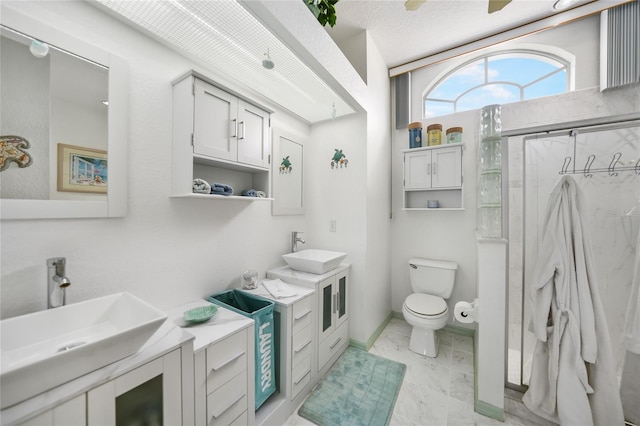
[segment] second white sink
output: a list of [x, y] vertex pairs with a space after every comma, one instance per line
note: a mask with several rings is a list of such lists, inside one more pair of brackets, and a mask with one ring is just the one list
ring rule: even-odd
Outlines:
[[20, 316], [0, 321], [1, 349], [0, 379], [1, 409], [5, 408], [126, 357], [138, 351], [166, 319], [166, 314], [132, 295], [125, 292]]
[[285, 261], [292, 269], [315, 274], [323, 274], [333, 269], [337, 268], [347, 255], [346, 253], [332, 251], [313, 249], [308, 249], [283, 255], [282, 256]]

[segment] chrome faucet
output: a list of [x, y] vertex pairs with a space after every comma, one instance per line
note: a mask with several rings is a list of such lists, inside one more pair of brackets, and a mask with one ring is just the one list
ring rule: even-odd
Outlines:
[[305, 244], [305, 240], [299, 237], [298, 235], [303, 233], [304, 232], [294, 231], [292, 233], [291, 244], [291, 248], [292, 252], [296, 252], [297, 250], [297, 246], [298, 242]]
[[66, 258], [62, 257], [47, 259], [48, 274], [47, 309], [54, 308], [66, 305], [66, 289], [71, 283], [69, 279], [65, 276]]

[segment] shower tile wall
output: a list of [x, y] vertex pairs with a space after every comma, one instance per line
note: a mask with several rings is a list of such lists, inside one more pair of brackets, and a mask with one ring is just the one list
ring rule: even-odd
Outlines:
[[[617, 173], [594, 173], [590, 176], [579, 174], [573, 175], [584, 192], [589, 207], [586, 212], [591, 230], [590, 235], [598, 280], [598, 285], [609, 328], [613, 349], [620, 367], [623, 353], [619, 344], [632, 280], [636, 238], [640, 227], [640, 176], [632, 171]], [[520, 306], [522, 269], [518, 230], [522, 228], [521, 216], [518, 211], [520, 197], [525, 196], [525, 213], [524, 248], [526, 261], [525, 282], [529, 282], [534, 266], [549, 194], [560, 178], [559, 172], [562, 168], [566, 157], [574, 157], [573, 138], [568, 136], [529, 140], [525, 143], [524, 154], [526, 165], [526, 179], [522, 179], [518, 149], [511, 149], [515, 144], [510, 144], [510, 205], [510, 243], [513, 250], [510, 254], [510, 271], [509, 350], [515, 352], [519, 351]], [[576, 155], [569, 169], [583, 169], [590, 154], [596, 157], [590, 169], [608, 169], [616, 152], [621, 154], [617, 167], [634, 166], [640, 157], [640, 129], [636, 127], [592, 133], [582, 133], [577, 136]], [[527, 330], [529, 319], [529, 301], [525, 300], [523, 324], [525, 371], [531, 369], [527, 362], [532, 354], [535, 341], [532, 334]], [[528, 382], [528, 373], [524, 373], [524, 383]]]

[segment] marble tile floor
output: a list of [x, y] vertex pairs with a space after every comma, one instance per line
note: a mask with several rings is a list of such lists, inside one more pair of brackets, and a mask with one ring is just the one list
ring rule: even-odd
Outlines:
[[[463, 336], [446, 331], [438, 332], [440, 343], [438, 358], [426, 358], [409, 351], [408, 346], [412, 327], [403, 320], [393, 318], [370, 349], [371, 353], [404, 363], [407, 367], [404, 379], [389, 426], [423, 426], [466, 425], [493, 426], [509, 425], [526, 426], [525, 422], [517, 417], [506, 414], [504, 423], [473, 412], [474, 396], [473, 341], [471, 337]], [[314, 424], [297, 415], [297, 411], [288, 418], [284, 426], [311, 426]]]

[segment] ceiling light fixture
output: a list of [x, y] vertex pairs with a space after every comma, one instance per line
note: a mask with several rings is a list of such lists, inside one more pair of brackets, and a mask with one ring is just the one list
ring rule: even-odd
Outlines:
[[262, 62], [262, 66], [266, 69], [270, 70], [274, 68], [274, 62], [270, 59], [269, 50], [268, 48], [267, 53], [265, 53], [265, 58]]
[[32, 55], [37, 58], [42, 58], [46, 57], [49, 52], [49, 46], [45, 43], [34, 39], [31, 43], [29, 49]]
[[406, 1], [405, 2], [405, 9], [408, 11], [413, 11], [417, 10], [420, 6], [426, 2], [426, 0], [408, 0]]

